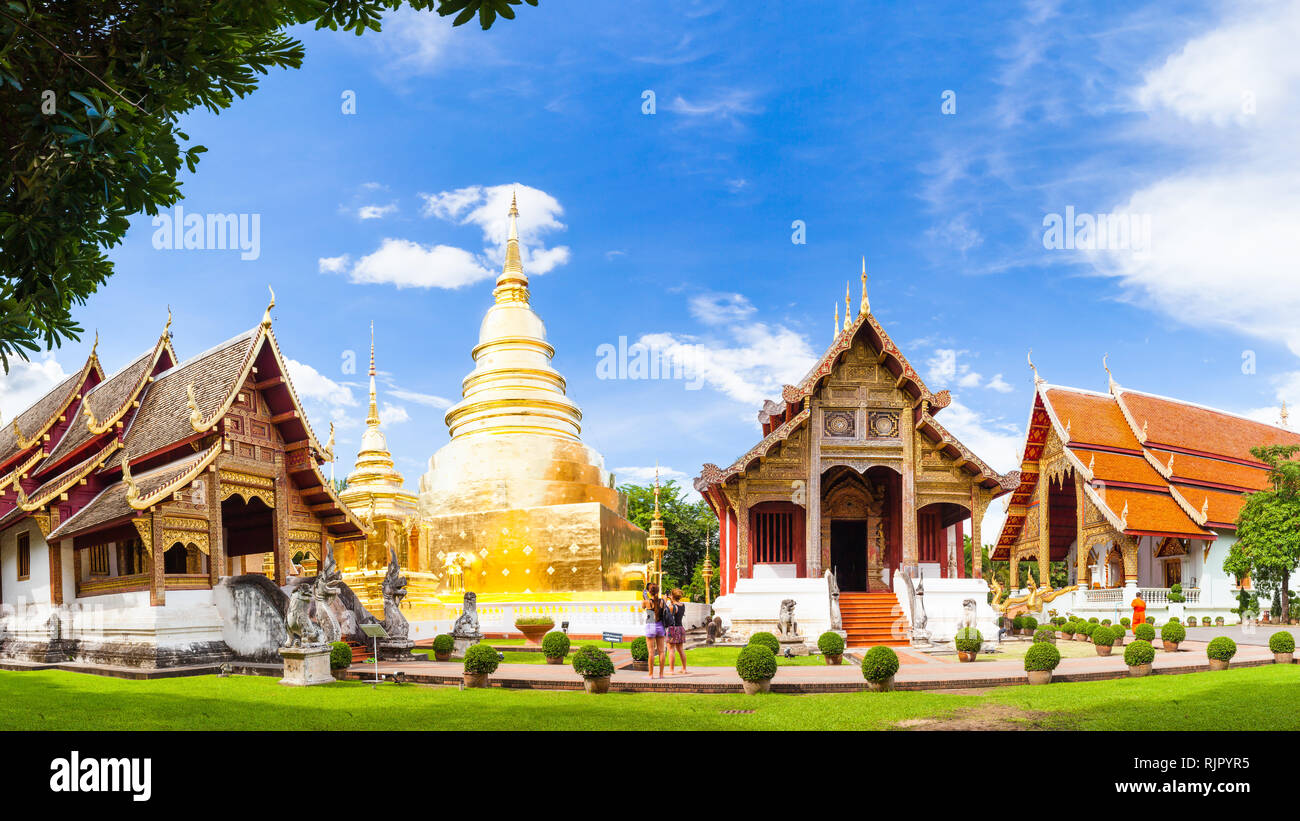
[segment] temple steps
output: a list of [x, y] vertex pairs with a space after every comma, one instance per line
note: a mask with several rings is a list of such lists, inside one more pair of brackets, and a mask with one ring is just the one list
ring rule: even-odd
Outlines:
[[906, 634], [907, 621], [898, 605], [896, 597], [893, 593], [844, 593], [840, 594], [839, 603], [843, 628], [848, 634], [847, 644], [852, 647], [861, 647], [881, 645], [890, 646], [908, 646]]

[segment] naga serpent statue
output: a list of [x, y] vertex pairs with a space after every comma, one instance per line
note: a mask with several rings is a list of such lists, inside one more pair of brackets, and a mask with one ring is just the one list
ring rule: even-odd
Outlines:
[[400, 604], [407, 594], [407, 580], [401, 573], [396, 552], [390, 547], [390, 562], [382, 586], [382, 595], [384, 607], [384, 626], [391, 639], [407, 639], [409, 631], [409, 623], [400, 610]]

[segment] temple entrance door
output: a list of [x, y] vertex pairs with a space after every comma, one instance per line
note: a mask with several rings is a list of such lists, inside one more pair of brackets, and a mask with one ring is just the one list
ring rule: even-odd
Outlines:
[[226, 572], [233, 575], [248, 573], [265, 573], [274, 579], [274, 511], [257, 497], [247, 501], [238, 496], [232, 496], [222, 502], [223, 535], [228, 565]]
[[864, 592], [868, 590], [867, 581], [867, 520], [832, 520], [831, 525], [831, 563], [834, 570], [837, 584], [842, 592]]

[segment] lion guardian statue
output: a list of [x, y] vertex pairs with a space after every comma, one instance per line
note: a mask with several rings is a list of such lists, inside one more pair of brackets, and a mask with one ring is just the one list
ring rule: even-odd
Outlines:
[[798, 625], [794, 618], [794, 612], [796, 604], [795, 600], [791, 599], [786, 599], [781, 602], [780, 612], [777, 624], [777, 631], [778, 637], [785, 638], [795, 638], [798, 634]]

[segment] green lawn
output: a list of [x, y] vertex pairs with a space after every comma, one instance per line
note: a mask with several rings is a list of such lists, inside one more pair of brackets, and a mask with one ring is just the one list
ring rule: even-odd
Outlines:
[[[812, 696], [679, 695], [642, 693], [593, 696], [580, 691], [476, 690], [385, 684], [373, 689], [362, 682], [341, 682], [310, 688], [286, 688], [270, 677], [197, 677], [134, 681], [59, 671], [0, 672], [0, 729], [322, 729], [887, 729], [900, 723], [957, 720], [960, 726], [1083, 729], [1162, 729], [1175, 730], [1300, 729], [1300, 713], [1294, 709], [1300, 666], [1274, 666], [1109, 681], [995, 688], [986, 695], [959, 695], [918, 692], [829, 694]], [[723, 710], [754, 709], [753, 715], [725, 715]]]
[[[687, 650], [685, 654], [688, 669], [693, 666], [706, 667], [734, 667], [739, 653], [742, 648], [736, 647], [707, 646]], [[777, 659], [778, 666], [796, 666], [809, 665], [824, 666], [825, 662], [822, 655], [798, 656], [788, 659], [778, 654]]]
[[[507, 651], [502, 653], [505, 663], [512, 663], [545, 664], [546, 662], [544, 654], [539, 651], [535, 652], [525, 651]], [[433, 652], [431, 648], [415, 648], [413, 652], [423, 654], [432, 658]], [[566, 663], [570, 662], [572, 657], [571, 654], [566, 657]]]

